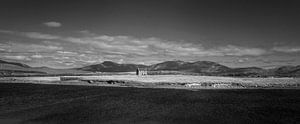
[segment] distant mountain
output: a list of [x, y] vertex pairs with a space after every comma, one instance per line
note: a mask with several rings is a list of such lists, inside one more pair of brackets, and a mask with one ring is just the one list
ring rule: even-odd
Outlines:
[[169, 71], [182, 72], [178, 74], [182, 74], [185, 73], [189, 74], [193, 73], [194, 74], [204, 75], [225, 76], [248, 77], [267, 77], [271, 76], [280, 77], [286, 76], [284, 77], [300, 77], [300, 66], [284, 66], [279, 68], [271, 69], [264, 69], [256, 67], [235, 68], [231, 68], [217, 63], [216, 62], [206, 61], [189, 62], [179, 61], [167, 61], [160, 63], [155, 64], [148, 66], [144, 65], [128, 64], [119, 64], [114, 62], [108, 61], [106, 61], [100, 64], [92, 65], [80, 68], [77, 69], [80, 70], [95, 72], [131, 72], [135, 71], [138, 67], [141, 68], [146, 68], [150, 71]]
[[31, 67], [25, 64], [13, 62], [9, 62], [1, 60], [0, 61], [0, 76], [20, 75], [37, 75], [54, 74], [67, 74], [82, 73], [86, 73], [86, 72], [78, 70], [72, 69], [55, 69], [47, 67]]
[[284, 77], [300, 77], [300, 65], [296, 66], [284, 66], [277, 68], [273, 69], [273, 72], [275, 76]]
[[151, 71], [152, 70], [156, 71], [161, 70], [179, 71], [181, 71], [197, 73], [218, 73], [225, 72], [229, 70], [230, 70], [230, 68], [220, 64], [214, 62], [206, 61], [189, 62], [179, 61], [168, 61], [156, 64], [155, 64], [149, 67]]
[[239, 76], [246, 77], [265, 77], [269, 75], [271, 73], [267, 73], [271, 70], [269, 70], [256, 67], [247, 67], [243, 68], [233, 68], [221, 74], [221, 75], [226, 76], [237, 76], [241, 77]]
[[13, 62], [9, 62], [1, 60], [0, 61], [0, 76], [14, 75], [19, 74], [25, 74], [23, 73], [32, 74], [44, 74], [44, 72], [36, 71], [37, 70], [32, 70], [31, 67], [25, 64]]
[[81, 68], [79, 68], [79, 70], [90, 71], [97, 72], [95, 71], [104, 72], [124, 72], [135, 71], [138, 67], [141, 68], [148, 68], [149, 71], [180, 71], [198, 73], [217, 73], [224, 72], [230, 70], [230, 68], [219, 64], [214, 62], [204, 61], [193, 62], [175, 61], [168, 61], [148, 66], [144, 65], [128, 64], [120, 64], [109, 61], [106, 61], [100, 64], [92, 65]]
[[80, 68], [77, 69], [80, 70], [86, 71], [99, 72], [131, 72], [136, 70], [138, 68], [136, 67], [143, 68], [148, 67], [144, 65], [128, 64], [119, 64], [114, 62], [108, 61], [104, 61], [103, 63], [99, 64], [92, 65]]
[[0, 64], [4, 67], [5, 66], [9, 66], [14, 67], [12, 66], [16, 67], [29, 68], [31, 67], [25, 64], [13, 62], [9, 62], [1, 60], [0, 59]]
[[177, 74], [189, 74], [204, 75], [223, 76], [246, 77], [268, 77], [272, 76], [277, 77], [300, 77], [300, 66], [284, 66], [276, 68], [270, 69], [264, 69], [256, 67], [235, 68], [231, 68], [214, 62], [208, 61], [187, 62], [181, 61], [167, 61], [160, 63], [154, 64], [149, 66], [138, 64], [121, 64], [109, 61], [104, 61], [103, 63], [72, 69], [56, 69], [45, 67], [31, 67], [25, 64], [0, 60], [0, 76], [7, 75], [37, 74], [45, 75], [58, 74], [80, 74], [92, 72], [134, 72], [138, 68], [146, 68], [150, 71], [155, 72], [160, 72], [158, 73], [152, 73], [155, 74], [162, 74], [161, 72], [171, 72]]

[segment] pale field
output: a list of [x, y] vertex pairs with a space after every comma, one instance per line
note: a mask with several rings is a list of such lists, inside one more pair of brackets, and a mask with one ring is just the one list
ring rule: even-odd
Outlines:
[[[282, 84], [300, 84], [300, 78], [247, 78], [227, 77], [207, 76], [203, 76], [181, 75], [148, 75], [144, 76], [128, 75], [104, 75], [100, 76], [63, 76], [66, 77], [76, 77], [82, 80], [93, 80], [106, 81], [110, 80], [119, 81], [129, 81], [147, 83], [236, 83], [257, 85]], [[33, 81], [38, 83], [39, 81], [43, 82], [60, 81], [60, 77], [6, 77], [8, 78], [4, 78], [0, 79], [1, 80], [14, 80]]]
[[84, 76], [80, 77], [81, 79], [86, 80], [114, 80], [127, 81], [131, 81], [147, 83], [193, 83], [212, 82], [239, 82], [243, 81], [239, 78], [224, 77], [208, 76], [201, 76], [183, 75], [147, 75], [143, 76], [129, 75], [111, 75], [109, 76]]
[[14, 79], [21, 80], [38, 81], [60, 81], [60, 77], [13, 77]]

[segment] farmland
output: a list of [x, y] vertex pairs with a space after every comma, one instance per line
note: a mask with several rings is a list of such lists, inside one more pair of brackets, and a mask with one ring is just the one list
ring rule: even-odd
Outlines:
[[35, 77], [0, 77], [0, 123], [12, 123], [33, 124], [48, 123], [52, 124], [61, 123], [102, 123], [106, 124], [119, 123], [158, 124], [162, 123], [166, 124], [196, 123], [299, 123], [300, 109], [300, 92], [299, 88], [300, 78], [240, 78], [226, 77], [204, 76], [178, 75], [149, 75], [145, 76], [127, 75], [103, 75], [101, 76], [89, 76]]
[[187, 89], [191, 88], [195, 89], [212, 88], [300, 88], [300, 78], [239, 78], [229, 77], [207, 76], [203, 76], [181, 75], [148, 75], [144, 76], [128, 75], [101, 75], [99, 76], [64, 76], [58, 77], [60, 76], [54, 77], [4, 77], [0, 79], [2, 82], [17, 83], [27, 83], [50, 84], [73, 85], [78, 85], [107, 86], [116, 86], [137, 87], [160, 88], [174, 88]]
[[0, 123], [11, 123], [34, 124], [46, 123], [50, 124], [63, 123], [102, 123], [106, 124], [119, 123], [136, 123], [147, 124], [151, 123], [158, 124], [162, 123], [166, 124], [197, 123], [292, 123], [299, 123], [300, 109], [300, 90], [294, 89], [230, 89], [232, 90], [220, 89], [216, 90], [210, 89], [205, 89], [197, 91], [193, 91], [176, 89], [163, 89], [143, 88], [121, 87], [99, 87], [66, 85], [59, 85], [12, 83], [0, 83]]

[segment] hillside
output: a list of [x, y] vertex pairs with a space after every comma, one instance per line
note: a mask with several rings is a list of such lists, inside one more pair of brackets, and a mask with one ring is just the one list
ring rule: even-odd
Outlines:
[[[271, 77], [269, 76], [276, 77], [300, 77], [300, 66], [283, 66], [278, 68], [268, 69], [264, 69], [256, 67], [236, 68], [231, 68], [214, 62], [206, 61], [189, 62], [179, 61], [167, 61], [160, 63], [154, 64], [149, 66], [138, 64], [121, 64], [109, 61], [105, 61], [99, 64], [91, 65], [79, 68], [69, 69], [55, 69], [47, 67], [31, 67], [25, 64], [0, 60], [0, 75], [4, 76], [15, 75], [52, 75], [61, 74], [59, 75], [68, 74], [80, 74], [92, 72], [134, 72], [138, 68], [146, 68], [152, 72], [172, 72], [169, 74], [191, 74], [202, 75], [223, 76], [246, 77]], [[152, 73], [155, 74], [163, 74], [161, 73]]]
[[[300, 77], [300, 66], [283, 66], [279, 68], [269, 69], [264, 69], [256, 67], [235, 68], [231, 68], [217, 63], [216, 62], [206, 61], [189, 62], [179, 61], [167, 61], [160, 63], [155, 64], [148, 66], [144, 65], [128, 64], [120, 64], [109, 61], [106, 61], [100, 64], [92, 65], [80, 68], [77, 69], [80, 70], [95, 72], [131, 72], [136, 71], [137, 67], [142, 68], [146, 68], [150, 71], [170, 71], [171, 73], [182, 74], [186, 73], [189, 74], [209, 75], [218, 76], [225, 76], [248, 77], [271, 77], [269, 76], [278, 77]], [[162, 73], [157, 73], [160, 74]]]
[[204, 61], [193, 62], [175, 61], [168, 61], [148, 66], [144, 65], [128, 64], [120, 64], [109, 61], [106, 61], [100, 64], [99, 64], [87, 66], [82, 68], [78, 68], [78, 70], [90, 71], [97, 72], [95, 71], [104, 72], [124, 72], [135, 71], [138, 67], [141, 68], [148, 68], [149, 71], [181, 71], [185, 72], [202, 73], [216, 73], [225, 72], [229, 70], [230, 70], [230, 68], [219, 64], [214, 62]]
[[269, 70], [256, 67], [248, 67], [244, 68], [233, 68], [221, 74], [221, 75], [226, 76], [231, 76], [246, 77], [266, 77], [270, 75], [271, 74], [267, 72], [271, 71]]
[[82, 71], [73, 69], [55, 69], [47, 67], [31, 67], [25, 64], [13, 62], [9, 62], [1, 60], [0, 61], [0, 76], [20, 75], [37, 75], [54, 74], [69, 74], [84, 73], [86, 71]]
[[158, 71], [159, 70], [165, 70], [182, 71], [186, 72], [201, 73], [218, 73], [225, 72], [229, 70], [230, 70], [230, 68], [223, 65], [218, 64], [218, 63], [207, 61], [188, 62], [180, 61], [165, 61], [167, 62], [160, 63], [150, 66], [150, 70]]
[[275, 76], [284, 77], [300, 77], [300, 65], [296, 66], [284, 66], [274, 69], [274, 74]]
[[78, 68], [78, 70], [88, 71], [95, 72], [131, 72], [136, 70], [138, 66], [139, 67], [141, 68], [144, 67], [148, 67], [144, 65], [127, 64], [120, 64], [109, 61], [104, 61], [103, 63], [99, 64], [92, 65], [81, 68]]
[[10, 66], [11, 68], [15, 67], [16, 68], [20, 67], [25, 68], [29, 68], [31, 67], [25, 64], [13, 62], [9, 62], [1, 60], [0, 61], [1, 66], [6, 67], [6, 66]]

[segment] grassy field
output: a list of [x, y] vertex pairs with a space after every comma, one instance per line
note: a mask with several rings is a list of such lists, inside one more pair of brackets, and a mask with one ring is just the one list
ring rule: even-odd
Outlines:
[[[50, 84], [54, 84], [77, 85], [86, 85], [103, 86], [103, 82], [119, 82], [119, 84], [115, 84], [115, 86], [134, 86], [136, 85], [155, 88], [153, 87], [176, 88], [188, 88], [188, 87], [201, 89], [202, 88], [217, 88], [212, 85], [217, 84], [230, 84], [228, 87], [220, 86], [226, 88], [300, 88], [300, 78], [239, 78], [229, 77], [207, 76], [203, 76], [181, 75], [149, 75], [145, 76], [127, 75], [103, 75], [99, 76], [61, 76], [65, 79], [70, 79], [74, 82], [66, 81], [61, 81], [59, 76], [47, 77], [6, 77], [0, 78], [0, 81], [4, 82], [25, 83]], [[75, 83], [74, 79], [79, 80]], [[120, 84], [121, 81], [124, 84]], [[94, 83], [87, 83], [92, 82]]]
[[98, 123], [111, 124], [116, 123], [129, 124], [133, 123], [150, 124], [181, 124], [185, 123], [189, 124], [210, 123], [251, 123], [272, 124], [277, 123], [294, 124], [300, 122], [300, 90], [294, 89], [246, 89], [224, 90], [216, 89], [193, 91], [169, 89], [133, 88], [127, 87], [104, 87], [82, 86], [60, 85], [30, 84], [20, 84], [0, 83], [0, 123], [12, 123], [33, 124], [50, 123], [48, 124], [65, 123]]

